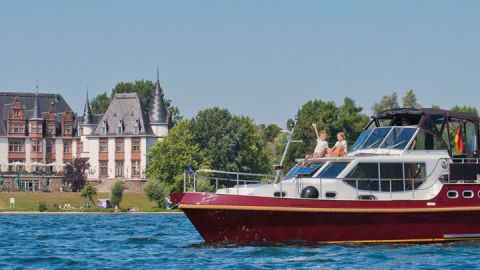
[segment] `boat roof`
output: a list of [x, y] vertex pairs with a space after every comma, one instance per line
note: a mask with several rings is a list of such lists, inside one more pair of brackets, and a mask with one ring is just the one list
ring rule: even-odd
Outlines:
[[[467, 112], [461, 112], [448, 110], [429, 108], [423, 108], [419, 109], [413, 108], [398, 108], [396, 109], [391, 109], [384, 111], [378, 113], [374, 118], [379, 119], [393, 119], [401, 117], [414, 120], [416, 118], [420, 119], [421, 116], [432, 117], [436, 118], [440, 117], [449, 118], [454, 118], [458, 120], [471, 121], [477, 126], [479, 121], [477, 113]], [[414, 125], [419, 123], [412, 123], [409, 125]]]
[[[474, 125], [475, 137], [471, 139], [476, 142], [473, 146], [476, 150], [468, 155], [470, 157], [476, 157], [480, 155], [479, 117], [476, 113], [468, 112], [461, 112], [448, 110], [429, 108], [423, 108], [419, 109], [413, 108], [397, 108], [383, 111], [372, 117], [373, 119], [371, 123], [367, 126], [367, 129], [374, 123], [376, 127], [386, 126], [417, 126], [422, 129], [427, 131], [445, 143], [448, 147], [450, 154], [452, 154], [453, 145], [442, 136], [445, 130], [449, 131], [448, 136], [451, 137], [451, 133], [454, 131], [449, 123], [461, 123], [464, 125], [469, 122]], [[463, 136], [466, 136], [464, 129], [463, 131]], [[384, 119], [389, 122], [385, 124]], [[449, 138], [450, 142], [453, 138]]]

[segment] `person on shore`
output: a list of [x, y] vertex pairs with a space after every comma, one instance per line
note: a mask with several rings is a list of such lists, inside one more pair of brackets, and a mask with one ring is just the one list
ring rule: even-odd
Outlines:
[[341, 157], [346, 155], [347, 153], [347, 146], [346, 137], [344, 133], [345, 132], [338, 132], [337, 135], [337, 141], [334, 146], [331, 149], [327, 149], [327, 156], [332, 157]]

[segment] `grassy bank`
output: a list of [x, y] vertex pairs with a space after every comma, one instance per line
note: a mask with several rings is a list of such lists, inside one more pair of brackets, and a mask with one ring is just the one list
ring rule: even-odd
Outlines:
[[[82, 208], [83, 204], [86, 200], [80, 196], [80, 193], [62, 192], [0, 192], [0, 211], [38, 211], [40, 202], [45, 202], [49, 212], [55, 211], [64, 212], [97, 212], [114, 211], [110, 209], [105, 210], [96, 208], [84, 209]], [[139, 193], [125, 192], [123, 195], [123, 199], [121, 205], [122, 209], [137, 207], [140, 212], [162, 212], [168, 210], [157, 208], [155, 204], [147, 199], [144, 193]], [[53, 206], [55, 204], [64, 206], [64, 205], [69, 203], [73, 209], [65, 210], [54, 209]], [[15, 198], [15, 208], [9, 208], [9, 198]], [[109, 193], [99, 193], [97, 198], [109, 198]]]

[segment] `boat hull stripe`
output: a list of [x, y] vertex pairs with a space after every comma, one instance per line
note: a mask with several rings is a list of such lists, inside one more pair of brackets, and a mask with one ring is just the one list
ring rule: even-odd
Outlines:
[[261, 211], [273, 211], [296, 212], [309, 212], [332, 213], [415, 213], [438, 212], [459, 212], [480, 211], [480, 207], [460, 207], [418, 208], [316, 208], [294, 207], [259, 206], [228, 205], [216, 205], [194, 204], [180, 204], [178, 208], [185, 209], [209, 209], [213, 210], [217, 209], [220, 210]]

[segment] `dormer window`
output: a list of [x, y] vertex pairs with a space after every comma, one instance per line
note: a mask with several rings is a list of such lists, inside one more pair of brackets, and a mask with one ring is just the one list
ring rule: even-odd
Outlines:
[[49, 135], [55, 136], [56, 134], [56, 124], [54, 123], [49, 123], [48, 126], [48, 131]]
[[104, 119], [104, 121], [102, 121], [101, 131], [101, 135], [106, 135], [107, 133], [107, 123]]
[[140, 129], [140, 122], [139, 120], [135, 120], [134, 123], [134, 128], [133, 133], [137, 135], [138, 133], [139, 135]]
[[72, 126], [69, 124], [65, 124], [64, 127], [64, 135], [71, 135], [72, 133]]
[[41, 134], [42, 132], [42, 125], [38, 123], [31, 123], [31, 133], [34, 134]]
[[122, 135], [124, 130], [123, 121], [124, 120], [119, 120], [117, 126], [117, 133], [118, 135]]

